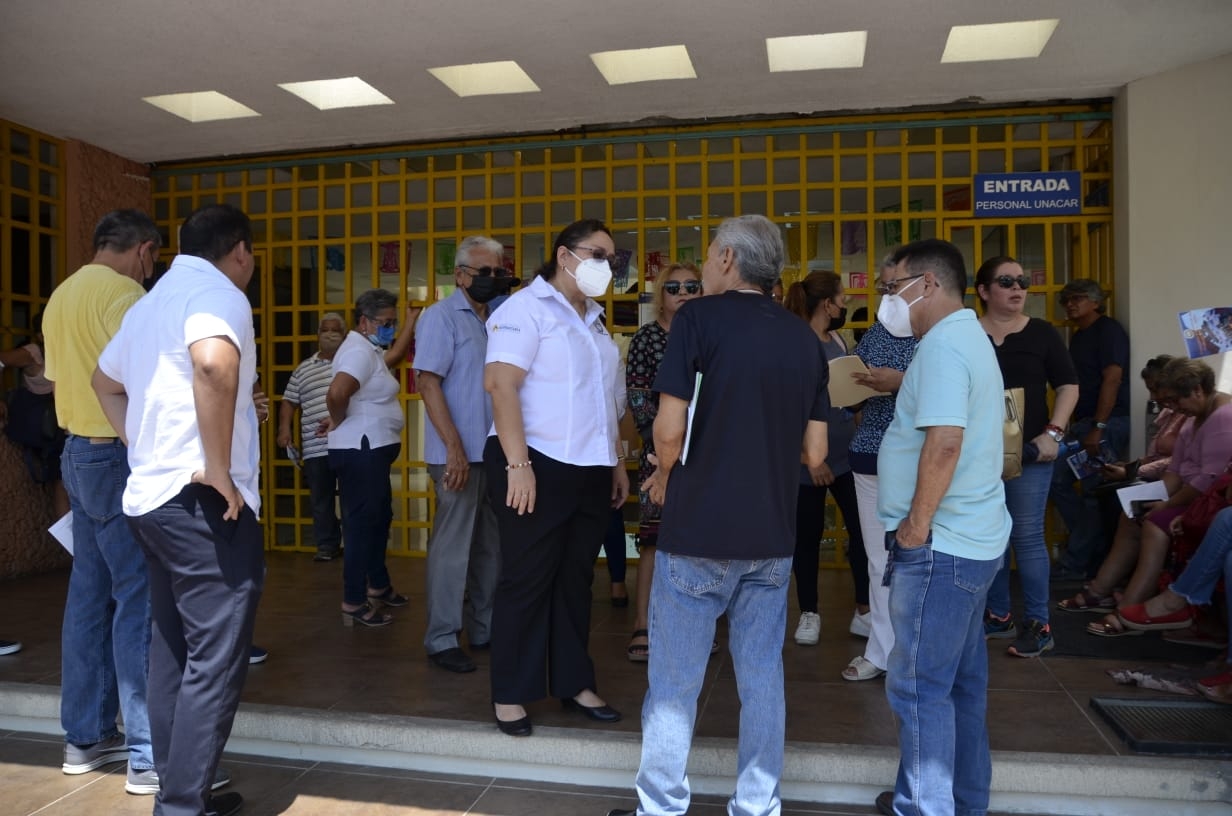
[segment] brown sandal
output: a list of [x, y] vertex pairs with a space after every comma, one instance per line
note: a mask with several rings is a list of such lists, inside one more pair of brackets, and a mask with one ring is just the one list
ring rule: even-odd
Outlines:
[[1085, 630], [1090, 634], [1098, 636], [1111, 638], [1129, 636], [1141, 636], [1144, 632], [1125, 627], [1116, 614], [1109, 614], [1099, 621], [1089, 623]]
[[1059, 610], [1068, 611], [1102, 613], [1116, 608], [1116, 600], [1113, 595], [1101, 596], [1091, 591], [1089, 584], [1071, 598], [1060, 601], [1056, 605]]
[[632, 662], [639, 663], [644, 663], [648, 662], [649, 650], [648, 629], [637, 629], [632, 633], [631, 640], [626, 651], [628, 659]]

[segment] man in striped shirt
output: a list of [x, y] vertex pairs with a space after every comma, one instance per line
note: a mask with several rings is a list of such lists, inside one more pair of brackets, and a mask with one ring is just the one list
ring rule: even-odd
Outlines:
[[341, 531], [335, 508], [337, 477], [329, 465], [327, 437], [317, 433], [319, 424], [329, 415], [324, 399], [333, 376], [332, 360], [347, 331], [345, 321], [339, 313], [329, 312], [322, 317], [318, 330], [319, 350], [300, 364], [293, 372], [284, 392], [279, 412], [278, 446], [288, 448], [293, 445], [292, 422], [296, 410], [300, 409], [302, 471], [310, 489], [314, 535], [317, 551], [313, 561], [329, 562], [341, 554]]

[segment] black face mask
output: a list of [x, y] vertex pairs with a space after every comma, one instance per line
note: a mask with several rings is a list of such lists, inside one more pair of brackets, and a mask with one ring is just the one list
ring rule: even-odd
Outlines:
[[831, 319], [828, 328], [829, 331], [835, 331], [841, 329], [845, 324], [847, 316], [847, 307], [840, 307], [840, 312], [838, 316]]
[[505, 277], [490, 276], [472, 276], [471, 282], [466, 291], [470, 298], [477, 303], [484, 304], [502, 294], [507, 294], [516, 279]]

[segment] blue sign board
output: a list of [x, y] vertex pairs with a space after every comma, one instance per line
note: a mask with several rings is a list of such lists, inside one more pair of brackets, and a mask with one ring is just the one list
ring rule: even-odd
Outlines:
[[975, 217], [1020, 217], [1082, 214], [1081, 172], [1077, 171], [1058, 172], [1033, 172], [975, 175], [974, 183], [973, 209]]

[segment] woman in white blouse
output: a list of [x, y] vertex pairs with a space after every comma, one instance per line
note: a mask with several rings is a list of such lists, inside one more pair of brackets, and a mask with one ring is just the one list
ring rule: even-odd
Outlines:
[[622, 716], [597, 695], [594, 668], [588, 653], [592, 574], [612, 508], [622, 506], [628, 494], [628, 476], [617, 453], [623, 388], [617, 384], [618, 351], [605, 327], [602, 309], [593, 299], [608, 291], [615, 248], [610, 231], [598, 220], [583, 220], [570, 225], [556, 238], [551, 255], [530, 284], [512, 296], [489, 318], [484, 387], [492, 396], [494, 428], [485, 448], [489, 495], [497, 514], [501, 537], [502, 573], [495, 599], [492, 634], [491, 687], [497, 726], [506, 734], [526, 737], [533, 730], [524, 705], [548, 695], [560, 698], [564, 707], [601, 722], [616, 722]]

